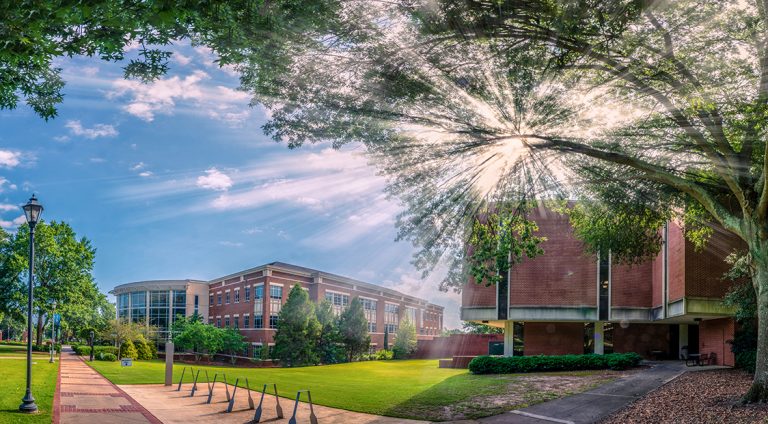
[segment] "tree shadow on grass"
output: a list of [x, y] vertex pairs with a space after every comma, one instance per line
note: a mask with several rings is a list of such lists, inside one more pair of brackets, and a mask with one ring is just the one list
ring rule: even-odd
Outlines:
[[389, 408], [384, 415], [405, 418], [434, 421], [443, 421], [457, 419], [470, 419], [499, 414], [525, 405], [530, 402], [530, 387], [517, 376], [513, 375], [482, 375], [462, 374], [448, 378], [413, 396], [407, 400]]

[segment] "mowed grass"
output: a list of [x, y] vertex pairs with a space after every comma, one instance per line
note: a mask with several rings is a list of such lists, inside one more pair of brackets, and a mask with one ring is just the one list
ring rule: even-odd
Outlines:
[[[246, 368], [194, 366], [195, 372], [201, 370], [198, 382], [205, 386], [205, 370], [212, 381], [215, 372], [219, 382], [226, 373], [227, 382], [234, 384], [236, 377], [240, 379], [239, 386], [244, 387], [247, 377], [252, 389], [261, 389], [264, 383], [276, 383], [281, 396], [294, 398], [298, 389], [310, 389], [313, 401], [317, 404], [359, 412], [409, 418], [423, 418], [431, 415], [430, 411], [478, 396], [503, 392], [514, 376], [477, 376], [470, 374], [467, 370], [438, 368], [438, 360], [404, 360], [400, 361], [374, 361], [300, 368]], [[164, 363], [160, 361], [135, 361], [132, 367], [121, 367], [119, 362], [108, 362], [94, 361], [89, 364], [115, 384], [158, 384], [164, 381]], [[176, 364], [174, 368], [174, 384], [178, 383], [184, 365]], [[193, 378], [188, 369], [184, 377], [185, 382], [191, 383]]]
[[25, 346], [0, 345], [0, 423], [23, 423], [27, 424], [36, 423], [50, 423], [52, 419], [52, 406], [57, 377], [59, 362], [49, 363], [47, 354], [33, 355], [32, 376], [32, 393], [35, 398], [40, 412], [38, 414], [30, 415], [18, 412], [18, 408], [25, 393], [26, 385], [26, 373]]

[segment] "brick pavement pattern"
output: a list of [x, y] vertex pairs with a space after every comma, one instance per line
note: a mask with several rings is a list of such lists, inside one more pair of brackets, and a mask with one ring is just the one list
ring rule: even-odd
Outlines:
[[74, 354], [70, 347], [64, 346], [62, 350], [58, 381], [55, 395], [53, 420], [53, 424], [82, 424], [129, 423], [142, 424], [147, 423], [158, 424], [162, 422], [127, 394], [87, 365], [82, 358]]

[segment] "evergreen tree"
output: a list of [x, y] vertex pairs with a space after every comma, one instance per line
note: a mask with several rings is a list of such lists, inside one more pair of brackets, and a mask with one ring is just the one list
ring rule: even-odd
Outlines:
[[349, 306], [341, 315], [339, 321], [339, 331], [341, 336], [341, 340], [344, 346], [348, 361], [352, 360], [368, 350], [370, 345], [370, 336], [368, 332], [368, 324], [360, 299], [355, 296]]
[[396, 334], [396, 339], [393, 348], [394, 359], [404, 359], [409, 357], [417, 349], [417, 339], [415, 326], [410, 321], [407, 317], [401, 321]]
[[143, 360], [149, 360], [154, 359], [154, 353], [150, 346], [150, 344], [143, 335], [139, 335], [134, 342], [135, 348], [136, 346], [137, 355], [136, 359]]
[[316, 316], [321, 328], [316, 346], [316, 351], [319, 356], [320, 362], [324, 364], [331, 364], [343, 362], [345, 357], [338, 326], [338, 320], [333, 312], [332, 305], [328, 300], [323, 300], [316, 306]]
[[315, 315], [315, 308], [308, 295], [298, 283], [290, 291], [287, 301], [279, 313], [276, 332], [274, 337], [275, 343], [272, 354], [274, 358], [279, 359], [284, 366], [300, 366], [318, 363], [318, 357], [315, 350], [318, 337], [320, 333], [320, 324]]

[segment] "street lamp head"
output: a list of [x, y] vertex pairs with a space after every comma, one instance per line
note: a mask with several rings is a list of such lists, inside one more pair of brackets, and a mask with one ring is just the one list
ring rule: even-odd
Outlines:
[[34, 193], [26, 205], [23, 206], [23, 208], [27, 222], [30, 226], [34, 226], [38, 221], [41, 214], [43, 210], [43, 206], [39, 203]]

